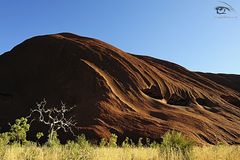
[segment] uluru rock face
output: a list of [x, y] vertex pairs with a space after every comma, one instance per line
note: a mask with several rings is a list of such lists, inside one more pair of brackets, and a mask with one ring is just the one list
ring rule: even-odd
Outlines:
[[[112, 133], [116, 133], [120, 139], [127, 136], [135, 140], [141, 137], [148, 137], [156, 140], [160, 140], [162, 135], [171, 128], [182, 132], [190, 137], [199, 143], [216, 143], [219, 141], [224, 141], [231, 144], [240, 143], [240, 75], [214, 74], [206, 73], [192, 72], [176, 64], [150, 57], [130, 54], [101, 41], [95, 39], [83, 37], [68, 33], [61, 33], [52, 35], [38, 36], [25, 41], [12, 49], [12, 50], [0, 56], [0, 126], [6, 127], [8, 122], [12, 122], [15, 119], [29, 114], [31, 108], [35, 107], [36, 102], [46, 99], [49, 107], [54, 106], [59, 106], [61, 101], [65, 103], [69, 106], [77, 105], [71, 113], [77, 122], [78, 132], [82, 132], [86, 133], [88, 137], [97, 139], [103, 137], [108, 137]], [[41, 128], [35, 127], [34, 132], [41, 131]], [[67, 137], [69, 135], [63, 134], [59, 136]]]

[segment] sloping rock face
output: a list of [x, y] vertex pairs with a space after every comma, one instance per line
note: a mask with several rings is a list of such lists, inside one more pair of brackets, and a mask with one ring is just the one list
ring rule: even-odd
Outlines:
[[[98, 139], [102, 137], [109, 137], [110, 132], [117, 134], [121, 140], [127, 136], [135, 140], [141, 137], [148, 137], [155, 140], [161, 140], [161, 136], [168, 130], [173, 129], [182, 132], [199, 143], [216, 143], [221, 140], [231, 144], [240, 143], [240, 75], [223, 75], [203, 73], [194, 73], [176, 64], [150, 57], [129, 54], [104, 42], [90, 38], [82, 37], [69, 33], [61, 33], [52, 35], [38, 36], [25, 41], [14, 48], [10, 51], [0, 56], [0, 126], [5, 130], [8, 122], [12, 122], [17, 118], [28, 115], [31, 108], [35, 107], [36, 102], [40, 102], [44, 97], [48, 102], [48, 106], [59, 106], [61, 101], [65, 103], [69, 106], [76, 105], [71, 113], [77, 122], [77, 132], [85, 132], [90, 139]], [[43, 129], [36, 125], [30, 132], [33, 134]], [[71, 134], [60, 133], [60, 137], [68, 139]]]

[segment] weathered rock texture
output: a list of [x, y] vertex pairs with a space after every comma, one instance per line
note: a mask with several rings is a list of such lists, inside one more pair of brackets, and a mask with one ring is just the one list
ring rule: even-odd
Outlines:
[[[192, 72], [176, 64], [146, 56], [132, 55], [101, 41], [95, 39], [83, 37], [68, 33], [61, 33], [52, 35], [38, 36], [25, 41], [12, 49], [12, 50], [0, 56], [0, 125], [4, 127], [15, 119], [29, 114], [31, 108], [36, 107], [35, 103], [41, 101], [44, 97], [48, 102], [48, 106], [59, 106], [61, 101], [65, 102], [68, 106], [77, 105], [72, 114], [78, 123], [79, 132], [85, 132], [89, 138], [109, 137], [110, 132], [115, 133], [121, 138], [127, 136], [135, 140], [140, 137], [149, 137], [156, 140], [160, 140], [161, 136], [170, 129], [174, 129], [182, 132], [198, 142], [199, 143], [216, 143], [219, 141], [224, 141], [231, 144], [240, 142], [240, 75], [200, 73]], [[35, 132], [42, 131], [40, 127], [34, 127]], [[62, 134], [67, 139], [69, 135]]]

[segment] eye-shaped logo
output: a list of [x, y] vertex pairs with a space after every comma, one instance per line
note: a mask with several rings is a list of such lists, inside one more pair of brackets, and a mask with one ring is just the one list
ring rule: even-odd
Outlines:
[[221, 6], [217, 6], [216, 9], [215, 7], [217, 14], [223, 15], [221, 14], [227, 14], [227, 12], [235, 11], [234, 10], [234, 8], [230, 5], [228, 3], [219, 1], [221, 4]]

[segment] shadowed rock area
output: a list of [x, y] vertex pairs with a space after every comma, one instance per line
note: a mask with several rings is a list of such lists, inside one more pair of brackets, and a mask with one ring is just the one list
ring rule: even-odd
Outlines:
[[[10, 51], [0, 56], [0, 125], [3, 129], [7, 129], [8, 122], [12, 122], [17, 118], [28, 115], [31, 108], [35, 107], [37, 102], [46, 99], [49, 107], [54, 106], [59, 106], [61, 101], [70, 106], [77, 105], [71, 113], [77, 123], [75, 132], [85, 132], [90, 139], [98, 139], [102, 137], [109, 137], [110, 132], [115, 133], [121, 138], [128, 136], [136, 141], [140, 137], [148, 137], [160, 141], [163, 134], [170, 129], [174, 129], [182, 132], [199, 143], [210, 143], [214, 144], [220, 141], [224, 141], [230, 144], [235, 144], [240, 143], [240, 75], [236, 75], [201, 73], [192, 72], [176, 64], [150, 57], [130, 54], [101, 41], [92, 38], [82, 37], [69, 33], [62, 33], [52, 35], [38, 36], [27, 40], [15, 47]], [[36, 125], [31, 128], [32, 135], [43, 129]], [[70, 138], [71, 134], [60, 133], [60, 137], [64, 139]]]

